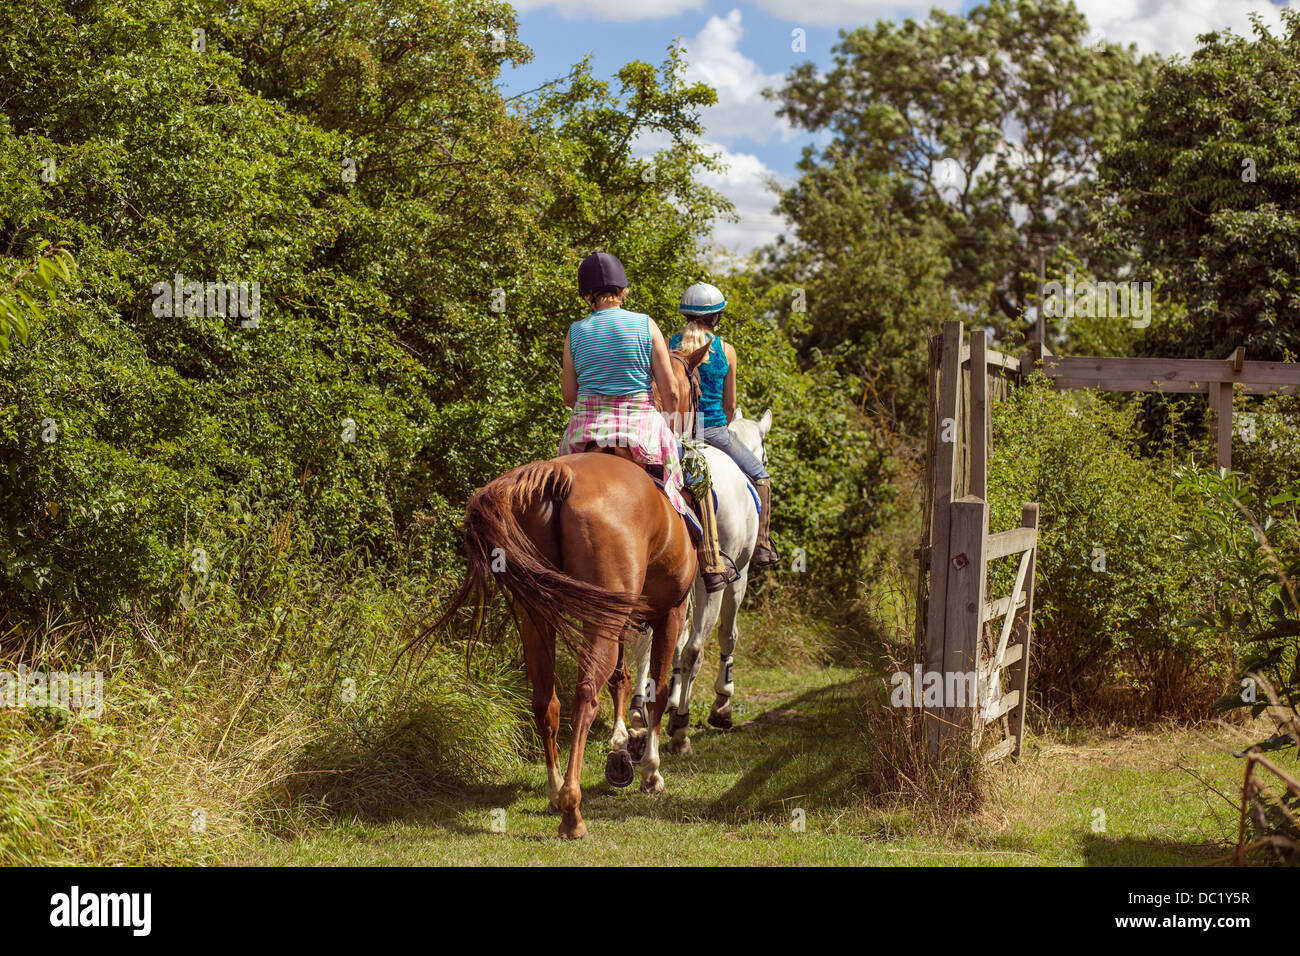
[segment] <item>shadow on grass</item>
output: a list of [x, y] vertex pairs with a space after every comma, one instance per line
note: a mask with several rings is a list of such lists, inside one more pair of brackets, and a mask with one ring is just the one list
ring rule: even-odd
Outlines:
[[[669, 791], [655, 797], [638, 792], [638, 779], [628, 790], [616, 790], [602, 780], [609, 728], [596, 726], [588, 742], [584, 773], [583, 814], [590, 820], [717, 821], [736, 824], [763, 820], [789, 822], [792, 809], [846, 806], [855, 797], [853, 773], [861, 764], [859, 714], [865, 685], [861, 680], [848, 680], [783, 699], [725, 733], [702, 726], [708, 706], [697, 703], [692, 712], [692, 756], [670, 755], [661, 742], [662, 769]], [[537, 758], [486, 783], [448, 774], [447, 741], [431, 727], [405, 725], [363, 746], [332, 752], [302, 769], [278, 795], [272, 795], [261, 815], [264, 832], [289, 838], [311, 819], [353, 820], [365, 824], [410, 823], [461, 836], [492, 835], [491, 811], [497, 808], [538, 820], [557, 819], [546, 812], [544, 773]], [[561, 740], [561, 762], [567, 761], [571, 741]], [[515, 831], [515, 839], [540, 839]]]
[[624, 820], [638, 817], [742, 823], [775, 818], [788, 822], [792, 810], [844, 806], [855, 800], [854, 778], [861, 761], [856, 749], [862, 680], [852, 680], [811, 690], [725, 732], [697, 726], [708, 707], [692, 708], [691, 738], [695, 752], [687, 757], [665, 753], [660, 767], [669, 788], [663, 796], [651, 798], [637, 793], [621, 794], [603, 782], [585, 792], [585, 808], [605, 819]]
[[1200, 844], [1180, 841], [1111, 836], [1104, 834], [1086, 833], [1079, 839], [1079, 846], [1086, 865], [1104, 867], [1129, 866], [1188, 866], [1221, 864], [1229, 850], [1220, 844]]

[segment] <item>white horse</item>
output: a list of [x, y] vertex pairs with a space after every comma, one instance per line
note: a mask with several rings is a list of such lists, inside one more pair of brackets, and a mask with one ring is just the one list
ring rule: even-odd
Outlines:
[[[733, 653], [738, 639], [737, 614], [747, 588], [749, 565], [757, 539], [759, 523], [757, 505], [744, 473], [726, 453], [709, 445], [704, 450], [717, 500], [717, 527], [720, 547], [734, 562], [740, 577], [718, 592], [709, 594], [697, 577], [691, 596], [693, 611], [690, 627], [684, 630], [676, 648], [668, 707], [669, 752], [689, 754], [692, 749], [688, 734], [691, 691], [702, 664], [705, 643], [719, 621], [720, 664], [714, 687], [716, 696], [708, 718], [709, 725], [723, 730], [732, 727], [731, 701], [734, 691]], [[637, 670], [631, 718], [634, 730], [644, 728], [643, 692], [653, 692], [648, 683], [650, 645], [646, 635], [634, 636], [633, 647]], [[761, 461], [765, 461], [763, 442], [772, 424], [770, 408], [759, 421], [745, 419], [739, 410], [728, 427], [733, 441], [741, 441]]]

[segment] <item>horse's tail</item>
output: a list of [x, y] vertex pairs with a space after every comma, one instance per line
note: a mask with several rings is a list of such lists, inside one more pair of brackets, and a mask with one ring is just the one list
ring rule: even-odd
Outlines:
[[527, 614], [540, 627], [553, 630], [575, 649], [581, 646], [582, 625], [592, 624], [606, 631], [619, 632], [631, 614], [646, 610], [646, 600], [638, 594], [611, 591], [567, 574], [549, 560], [524, 527], [523, 517], [532, 517], [532, 527], [545, 527], [555, 545], [553, 552], [559, 553], [559, 512], [570, 495], [575, 475], [568, 465], [554, 461], [539, 461], [517, 468], [478, 490], [468, 503], [463, 526], [468, 568], [460, 587], [437, 621], [423, 632], [424, 636], [442, 627], [452, 615], [467, 605], [473, 609], [472, 635], [479, 636], [484, 628], [494, 580], [512, 596], [515, 611]]

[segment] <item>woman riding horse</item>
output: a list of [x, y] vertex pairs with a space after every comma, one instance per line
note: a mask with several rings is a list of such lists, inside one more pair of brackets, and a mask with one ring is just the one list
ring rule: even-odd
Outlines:
[[688, 320], [684, 328], [671, 338], [670, 347], [691, 353], [707, 344], [709, 348], [708, 356], [697, 368], [701, 389], [698, 413], [698, 437], [729, 455], [754, 485], [761, 502], [758, 539], [750, 565], [759, 568], [778, 564], [780, 558], [771, 541], [769, 533], [771, 507], [770, 478], [763, 464], [745, 445], [730, 434], [727, 425], [736, 416], [736, 390], [738, 359], [735, 348], [715, 333], [728, 304], [720, 290], [708, 283], [697, 283], [684, 291], [679, 310]]
[[[592, 310], [590, 315], [571, 324], [565, 338], [561, 387], [563, 399], [573, 413], [559, 445], [559, 456], [614, 445], [627, 448], [633, 459], [661, 477], [666, 495], [681, 515], [689, 514], [683, 497], [684, 477], [675, 434], [652, 402], [652, 379], [669, 415], [678, 411], [669, 348], [658, 326], [646, 315], [623, 309], [630, 289], [623, 265], [614, 255], [594, 252], [581, 263], [578, 271], [579, 293]], [[702, 520], [703, 531], [697, 552], [705, 588], [712, 593], [722, 589], [735, 576], [725, 564], [717, 543], [715, 521]], [[712, 509], [713, 503], [707, 494], [699, 507]]]

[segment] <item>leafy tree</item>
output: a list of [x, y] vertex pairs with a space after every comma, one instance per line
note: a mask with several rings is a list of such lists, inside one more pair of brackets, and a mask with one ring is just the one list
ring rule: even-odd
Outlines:
[[[630, 268], [635, 308], [666, 318], [699, 265], [700, 241], [726, 202], [696, 175], [713, 163], [695, 142], [712, 89], [680, 81], [683, 65], [673, 51], [660, 67], [630, 62], [607, 84], [584, 63], [544, 89], [507, 101], [495, 85], [502, 64], [526, 58], [507, 4], [470, 0], [252, 0], [1, 0], [0, 63], [0, 266], [13, 274], [37, 255], [41, 235], [76, 250], [81, 283], [32, 322], [30, 340], [0, 359], [0, 624], [49, 608], [68, 614], [104, 614], [132, 601], [166, 611], [233, 593], [271, 594], [265, 555], [288, 554], [423, 572], [436, 582], [454, 574], [460, 512], [472, 489], [522, 461], [553, 455], [567, 412], [559, 398], [559, 357], [566, 325], [586, 312], [573, 286], [576, 262], [597, 247], [617, 253]], [[795, 372], [770, 387], [775, 405], [789, 389], [805, 420], [828, 415], [843, 402], [833, 377], [810, 391]], [[257, 322], [185, 291], [184, 283], [255, 282], [261, 294]], [[179, 309], [162, 308], [160, 287], [180, 283]]]
[[797, 227], [792, 241], [781, 240], [766, 253], [765, 282], [786, 293], [773, 298], [772, 310], [788, 333], [799, 343], [807, 366], [831, 368], [855, 382], [860, 405], [913, 435], [924, 428], [928, 337], [943, 320], [960, 315], [946, 282], [948, 264], [937, 225], [924, 232], [913, 231], [903, 217], [890, 208], [888, 176], [859, 175], [849, 167], [833, 164], [813, 167], [781, 199], [779, 208]]
[[43, 313], [31, 291], [32, 286], [36, 286], [53, 296], [59, 283], [70, 283], [75, 275], [76, 265], [71, 253], [61, 247], [48, 252], [50, 243], [42, 243], [37, 259], [21, 269], [6, 286], [0, 287], [0, 357], [8, 351], [12, 338], [24, 343], [28, 339], [31, 320], [43, 319]]
[[1237, 346], [1246, 346], [1256, 359], [1278, 359], [1300, 350], [1300, 118], [1300, 13], [1283, 9], [1281, 33], [1274, 35], [1256, 19], [1253, 40], [1226, 31], [1201, 36], [1201, 45], [1189, 60], [1165, 64], [1143, 98], [1142, 118], [1135, 131], [1108, 151], [1103, 168], [1104, 184], [1116, 193], [1105, 218], [1114, 242], [1134, 244], [1148, 269], [1160, 269], [1169, 277], [1169, 292], [1188, 304], [1185, 320], [1151, 328], [1142, 350], [1160, 354], [1219, 358]]
[[[811, 63], [795, 69], [777, 95], [781, 113], [808, 130], [829, 132], [834, 139], [820, 154], [806, 149], [797, 193], [825, 192], [825, 202], [836, 201], [846, 190], [870, 183], [901, 234], [939, 242], [949, 261], [946, 279], [968, 307], [986, 311], [1004, 331], [1023, 328], [1025, 310], [1036, 291], [1031, 277], [1037, 270], [1037, 247], [1072, 248], [1095, 267], [1119, 268], [1114, 253], [1089, 248], [1084, 238], [1095, 170], [1103, 148], [1132, 126], [1135, 94], [1155, 63], [1115, 43], [1087, 44], [1088, 22], [1072, 3], [1055, 0], [994, 1], [958, 17], [935, 9], [927, 22], [880, 23], [848, 34], [836, 48], [834, 69], [822, 76]], [[818, 207], [801, 199], [788, 205], [802, 228], [801, 209]]]

